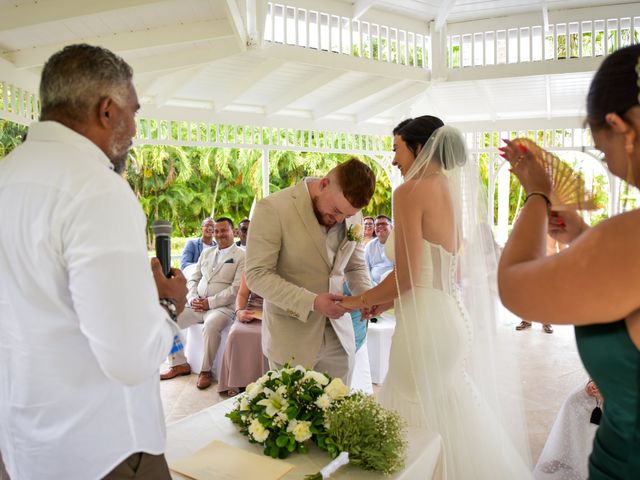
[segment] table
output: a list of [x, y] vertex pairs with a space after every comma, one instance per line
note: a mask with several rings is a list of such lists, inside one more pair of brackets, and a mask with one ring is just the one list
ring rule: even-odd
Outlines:
[[371, 379], [374, 384], [382, 384], [387, 374], [389, 363], [389, 358], [392, 340], [396, 322], [393, 312], [386, 312], [379, 316], [376, 323], [369, 322], [367, 334], [367, 341], [370, 365]]
[[[235, 425], [223, 415], [233, 409], [235, 399], [231, 398], [167, 426], [167, 438], [166, 457], [169, 464], [193, 453], [214, 440], [219, 440], [236, 447], [262, 455], [262, 447], [249, 443], [246, 438], [239, 433]], [[334, 479], [367, 479], [422, 480], [427, 479], [442, 480], [446, 478], [442, 447], [442, 438], [437, 434], [419, 429], [409, 429], [408, 434], [409, 447], [405, 470], [388, 477], [381, 474], [365, 471], [350, 465], [343, 467], [330, 478]], [[308, 474], [317, 472], [330, 461], [328, 455], [312, 445], [308, 454], [295, 454], [284, 460], [296, 467], [283, 478], [287, 480], [301, 480]], [[172, 472], [174, 480], [185, 479], [181, 475]]]

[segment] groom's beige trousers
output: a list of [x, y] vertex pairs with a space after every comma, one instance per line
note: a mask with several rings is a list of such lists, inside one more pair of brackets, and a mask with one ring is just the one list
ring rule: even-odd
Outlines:
[[[335, 378], [341, 378], [345, 384], [349, 385], [349, 367], [348, 356], [334, 330], [327, 318], [322, 345], [314, 364], [311, 368], [316, 371], [326, 373]], [[282, 369], [283, 365], [269, 359], [269, 365], [271, 369]]]

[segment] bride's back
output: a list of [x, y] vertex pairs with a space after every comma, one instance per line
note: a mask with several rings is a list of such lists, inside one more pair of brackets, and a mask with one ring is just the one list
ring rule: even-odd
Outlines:
[[[411, 180], [405, 183], [401, 188], [408, 188], [412, 194], [408, 197], [421, 212], [421, 226], [422, 238], [432, 244], [439, 245], [452, 255], [458, 251], [457, 236], [454, 215], [454, 208], [448, 181], [444, 174], [438, 173], [421, 179]], [[395, 207], [399, 210], [407, 206], [402, 204], [404, 198], [398, 198], [398, 202]]]

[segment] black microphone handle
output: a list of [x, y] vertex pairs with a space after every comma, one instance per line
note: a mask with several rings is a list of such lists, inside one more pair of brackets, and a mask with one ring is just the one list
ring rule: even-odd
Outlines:
[[155, 237], [156, 255], [162, 265], [163, 273], [168, 277], [170, 276], [171, 266], [171, 258], [170, 237], [163, 235], [159, 235]]

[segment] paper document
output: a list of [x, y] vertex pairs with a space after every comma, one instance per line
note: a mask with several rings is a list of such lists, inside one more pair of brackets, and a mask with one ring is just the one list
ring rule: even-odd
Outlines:
[[197, 480], [244, 480], [258, 478], [262, 480], [279, 480], [295, 467], [281, 460], [276, 460], [270, 457], [249, 452], [216, 440], [186, 458], [171, 464], [170, 469], [189, 478]]

